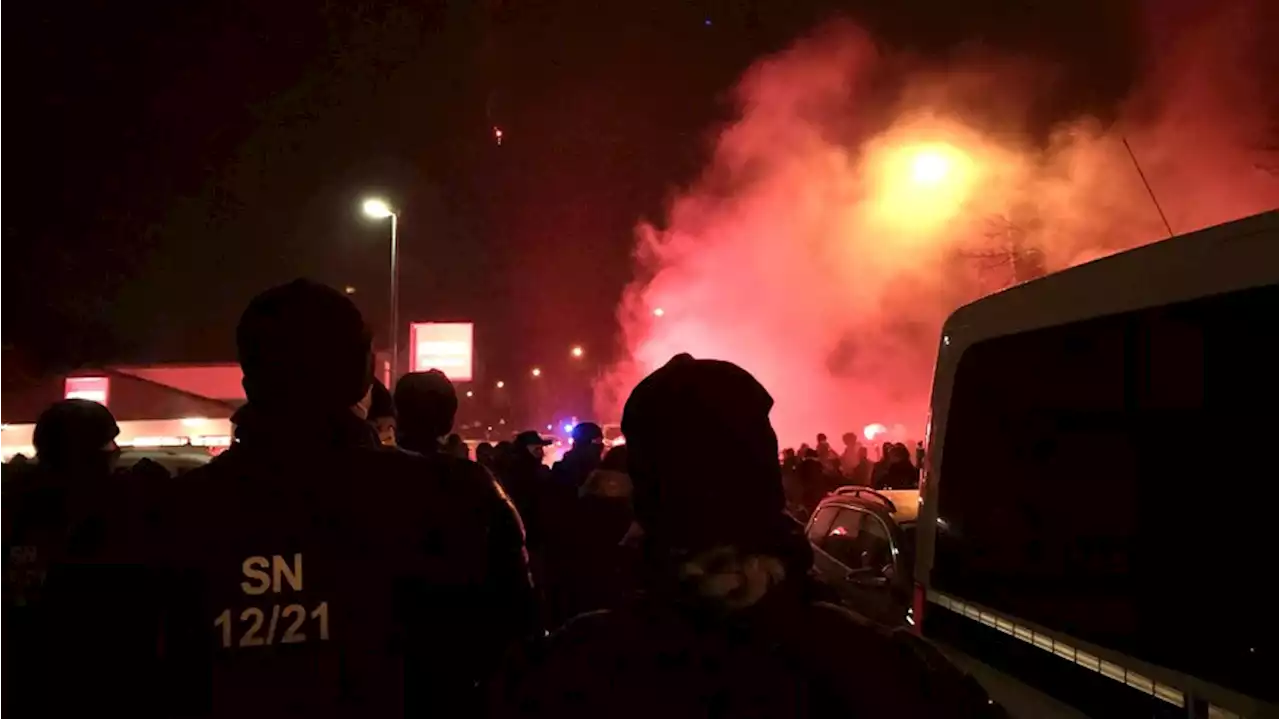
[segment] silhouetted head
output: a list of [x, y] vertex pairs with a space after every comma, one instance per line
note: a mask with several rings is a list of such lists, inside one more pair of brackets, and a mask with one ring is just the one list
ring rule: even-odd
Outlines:
[[56, 470], [81, 471], [109, 471], [120, 451], [115, 441], [119, 433], [118, 425], [109, 410], [101, 404], [83, 399], [70, 399], [54, 403], [40, 415], [33, 432], [33, 442], [40, 465]]
[[238, 356], [244, 374], [243, 384], [248, 401], [259, 413], [312, 418], [348, 411], [364, 397], [372, 381], [371, 337], [358, 309], [345, 295], [324, 285], [301, 279], [268, 290], [254, 298], [242, 315], [236, 333]]
[[602, 429], [598, 424], [591, 422], [581, 422], [573, 427], [571, 435], [573, 442], [573, 451], [579, 453], [590, 454], [598, 458], [604, 453], [604, 437]]
[[531, 430], [527, 430], [517, 434], [513, 441], [513, 445], [517, 451], [517, 456], [520, 454], [526, 454], [534, 457], [541, 462], [545, 455], [545, 448], [553, 442], [544, 438], [537, 431]]
[[456, 390], [445, 374], [437, 369], [424, 372], [409, 373], [400, 378], [395, 389], [394, 402], [398, 412], [398, 431], [400, 436], [420, 443], [437, 441], [449, 434], [452, 429], [458, 406]]
[[[785, 517], [777, 439], [768, 417], [774, 401], [761, 384], [742, 368], [724, 361], [695, 359], [686, 354], [676, 357], [640, 382], [626, 402], [621, 427], [627, 439], [627, 464], [634, 486], [633, 503], [637, 520], [645, 529], [646, 541], [656, 541], [667, 550], [694, 552], [729, 544], [748, 551], [766, 553], [777, 548]], [[709, 452], [695, 439], [712, 435], [732, 450], [726, 453]]]
[[604, 455], [598, 469], [627, 473], [627, 463], [628, 450], [626, 445], [619, 445], [609, 449]]
[[494, 446], [488, 442], [480, 442], [477, 446], [475, 451], [476, 461], [487, 466], [492, 464], [494, 458], [495, 450]]

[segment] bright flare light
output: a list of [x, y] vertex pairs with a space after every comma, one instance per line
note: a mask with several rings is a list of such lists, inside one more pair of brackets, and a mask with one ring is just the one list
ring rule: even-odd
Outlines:
[[542, 373], [540, 369], [536, 367], [531, 370], [531, 375], [536, 378], [541, 376]]
[[864, 427], [863, 434], [867, 441], [873, 441], [876, 437], [884, 434], [888, 431], [884, 424], [874, 423]]
[[571, 348], [571, 356], [575, 358], [581, 358], [584, 354], [584, 349], [580, 346], [575, 346]]
[[868, 156], [869, 168], [875, 180], [873, 208], [880, 222], [892, 229], [912, 234], [933, 232], [943, 227], [960, 213], [977, 186], [980, 167], [972, 156], [956, 145], [943, 142], [920, 143], [909, 142], [888, 142], [876, 148]]
[[495, 386], [497, 389], [501, 389], [505, 387], [505, 382], [500, 380], [501, 381], [497, 381]]
[[653, 315], [656, 317], [663, 317], [665, 313], [664, 309], [660, 307], [653, 309]]
[[362, 208], [365, 215], [373, 219], [384, 219], [392, 216], [394, 213], [389, 204], [384, 200], [376, 198], [372, 198], [364, 201]]
[[947, 178], [950, 168], [950, 163], [944, 155], [932, 150], [920, 151], [912, 162], [912, 180], [919, 185], [935, 185]]

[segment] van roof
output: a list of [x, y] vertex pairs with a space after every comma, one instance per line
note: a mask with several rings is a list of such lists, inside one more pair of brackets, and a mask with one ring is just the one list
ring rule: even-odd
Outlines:
[[1106, 257], [1001, 291], [958, 308], [947, 320], [943, 329], [943, 353], [962, 351], [967, 346], [985, 339], [1087, 319], [1179, 302], [1230, 291], [1277, 284], [1277, 266], [1280, 261], [1277, 210], [1267, 212], [1157, 242]]

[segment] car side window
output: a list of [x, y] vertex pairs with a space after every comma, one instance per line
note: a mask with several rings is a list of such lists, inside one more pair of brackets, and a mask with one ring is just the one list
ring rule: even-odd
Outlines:
[[862, 557], [863, 566], [879, 570], [892, 566], [893, 562], [892, 551], [892, 539], [888, 529], [880, 518], [867, 513], [863, 520], [859, 541]]
[[822, 537], [815, 542], [825, 552], [850, 569], [861, 567], [858, 537], [865, 513], [853, 509], [839, 508], [834, 519]]
[[821, 546], [821, 541], [826, 535], [838, 511], [837, 507], [830, 506], [819, 509], [811, 520], [807, 530], [808, 539], [812, 542]]
[[892, 563], [891, 538], [882, 521], [870, 513], [861, 510], [841, 508], [824, 537], [814, 543], [850, 570], [871, 569], [879, 571]]

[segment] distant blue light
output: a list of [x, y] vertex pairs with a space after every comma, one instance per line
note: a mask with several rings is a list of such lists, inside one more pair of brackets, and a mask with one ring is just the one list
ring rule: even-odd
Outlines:
[[566, 423], [563, 427], [564, 432], [568, 433], [572, 433], [573, 429], [574, 429], [574, 425], [570, 423]]
[[704, 19], [704, 26], [708, 27], [712, 26], [712, 23], [711, 19], [707, 18], [708, 19]]

